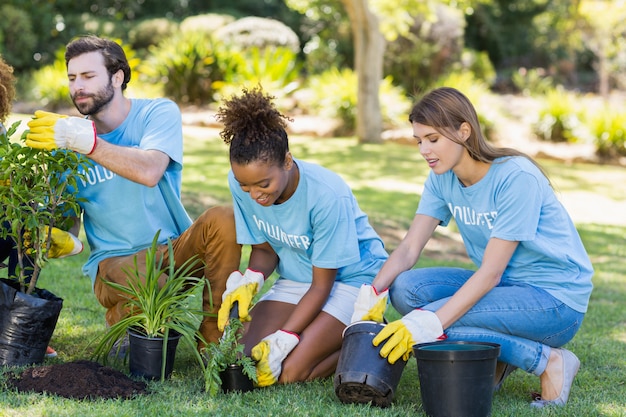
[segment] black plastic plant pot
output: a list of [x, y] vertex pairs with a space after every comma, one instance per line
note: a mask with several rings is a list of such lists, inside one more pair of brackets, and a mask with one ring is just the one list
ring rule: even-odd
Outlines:
[[420, 390], [424, 412], [430, 417], [458, 416], [471, 417], [485, 417], [491, 414], [494, 381], [497, 359], [500, 353], [500, 345], [495, 343], [473, 342], [443, 342], [424, 343], [414, 346], [414, 353], [417, 361]]
[[373, 346], [372, 340], [386, 324], [370, 321], [360, 321], [352, 324], [345, 329], [343, 337], [343, 343], [334, 378], [335, 393], [343, 403], [369, 403], [376, 406], [383, 407], [389, 406], [392, 402], [406, 362], [401, 358], [392, 365], [379, 354], [382, 344], [377, 347]]
[[[164, 341], [161, 337], [156, 338], [147, 336], [135, 330], [129, 330], [129, 370], [131, 375], [148, 379], [160, 379], [162, 370]], [[170, 331], [166, 348], [167, 350], [166, 355], [165, 372], [164, 377], [167, 379], [171, 375], [173, 368], [177, 346], [180, 338], [180, 334]]]
[[221, 386], [223, 393], [240, 392], [245, 392], [252, 391], [254, 388], [253, 381], [248, 376], [244, 374], [242, 365], [229, 364], [226, 369], [220, 372]]
[[36, 288], [31, 295], [19, 291], [19, 283], [3, 278], [0, 283], [0, 366], [18, 366], [36, 364], [43, 362], [47, 348], [55, 328], [63, 304], [63, 300], [47, 290]]

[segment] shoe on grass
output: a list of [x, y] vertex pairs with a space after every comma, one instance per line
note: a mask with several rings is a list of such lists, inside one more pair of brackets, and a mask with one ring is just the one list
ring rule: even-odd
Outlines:
[[57, 357], [57, 353], [52, 347], [48, 346], [47, 347], [45, 355], [46, 358], [53, 358]]

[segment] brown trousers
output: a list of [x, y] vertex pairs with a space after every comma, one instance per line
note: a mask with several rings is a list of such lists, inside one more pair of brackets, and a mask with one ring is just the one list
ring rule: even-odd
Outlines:
[[[216, 314], [222, 302], [222, 295], [225, 290], [226, 281], [231, 272], [239, 269], [241, 253], [241, 245], [237, 244], [233, 212], [232, 207], [218, 206], [206, 210], [191, 226], [172, 242], [173, 252], [177, 267], [196, 255], [206, 263], [204, 269], [197, 272], [198, 277], [204, 274], [210, 284], [210, 290], [205, 287], [203, 294], [203, 310]], [[123, 269], [133, 268], [136, 256], [138, 268], [145, 268], [145, 259], [146, 249], [132, 255], [113, 257], [104, 260], [99, 263], [97, 276], [94, 288], [95, 295], [100, 304], [106, 308], [106, 323], [110, 325], [115, 324], [127, 314], [125, 306], [126, 299], [102, 281], [111, 281], [125, 285], [128, 277]], [[207, 342], [217, 341], [222, 334], [217, 328], [217, 317], [204, 317], [199, 330]], [[164, 256], [164, 265], [168, 265], [168, 245], [162, 245], [158, 248]], [[165, 282], [167, 275], [160, 278]]]

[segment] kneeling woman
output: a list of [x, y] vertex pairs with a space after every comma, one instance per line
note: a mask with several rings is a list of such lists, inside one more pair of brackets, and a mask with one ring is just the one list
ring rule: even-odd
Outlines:
[[[404, 317], [386, 326], [374, 339], [374, 345], [382, 345], [381, 354], [392, 362], [403, 356], [407, 358], [414, 343], [432, 342], [445, 337], [449, 340], [493, 342], [501, 345], [500, 362], [539, 376], [541, 384], [541, 398], [534, 401], [531, 406], [564, 405], [580, 363], [574, 353], [562, 348], [577, 333], [587, 309], [592, 287], [592, 266], [575, 227], [542, 171], [529, 157], [513, 149], [495, 148], [484, 140], [473, 105], [463, 94], [453, 88], [441, 88], [432, 91], [416, 104], [409, 117], [421, 153], [431, 169], [412, 224], [406, 236], [382, 268], [373, 282], [373, 289], [384, 291], [388, 286], [392, 304]], [[475, 270], [445, 267], [421, 268], [411, 269], [416, 264], [425, 245], [439, 225], [446, 225], [453, 217], [456, 222], [469, 256], [476, 266]], [[372, 288], [365, 286], [362, 291], [373, 292]]]
[[[258, 386], [264, 386], [330, 376], [335, 370], [341, 347], [343, 330], [350, 322], [359, 288], [364, 284], [369, 285], [387, 257], [382, 242], [359, 207], [348, 185], [336, 174], [320, 166], [295, 159], [289, 149], [285, 117], [274, 108], [270, 98], [258, 88], [229, 99], [219, 110], [217, 118], [225, 124], [221, 136], [230, 147], [231, 170], [227, 178], [233, 198], [238, 243], [251, 246], [250, 259], [244, 274], [236, 271], [229, 277], [218, 317], [218, 327], [224, 328], [232, 303], [238, 301], [240, 318], [247, 322], [242, 340], [248, 353], [257, 361]], [[252, 297], [259, 291], [265, 279], [276, 270], [279, 278], [248, 313]]]

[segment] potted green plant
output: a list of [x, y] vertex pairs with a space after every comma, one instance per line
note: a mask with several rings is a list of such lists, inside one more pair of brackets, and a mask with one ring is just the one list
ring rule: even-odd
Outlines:
[[[170, 261], [166, 266], [158, 247], [158, 231], [146, 253], [146, 272], [139, 271], [135, 257], [135, 267], [124, 271], [128, 277], [127, 286], [112, 282], [105, 282], [121, 293], [128, 301], [129, 314], [123, 319], [109, 327], [105, 333], [101, 336], [94, 352], [94, 357], [101, 359], [106, 364], [109, 353], [114, 347], [117, 341], [129, 337], [129, 368], [132, 375], [164, 381], [171, 374], [176, 348], [179, 340], [191, 347], [200, 365], [204, 366], [203, 359], [196, 347], [198, 342], [206, 343], [198, 330], [201, 316], [209, 314], [194, 306], [193, 300], [207, 283], [205, 278], [194, 277], [192, 274], [202, 267], [200, 260], [196, 257], [190, 259], [178, 268]], [[168, 258], [174, 260], [172, 244], [168, 239]], [[159, 285], [159, 279], [164, 273], [168, 278], [162, 286]]]
[[252, 390], [254, 385], [257, 381], [256, 369], [254, 360], [244, 354], [244, 345], [239, 342], [242, 336], [241, 331], [243, 325], [238, 318], [231, 316], [221, 338], [216, 342], [209, 343], [202, 351], [206, 359], [204, 370], [205, 391], [214, 397], [221, 390], [225, 392], [238, 391], [244, 392]]
[[12, 140], [19, 126], [20, 121], [13, 123], [5, 134], [0, 134], [0, 204], [3, 209], [3, 225], [0, 229], [0, 236], [4, 239], [11, 238], [16, 244], [18, 262], [16, 276], [1, 280], [0, 287], [0, 365], [22, 365], [42, 362], [62, 307], [63, 300], [47, 290], [38, 288], [37, 283], [41, 270], [46, 265], [51, 244], [53, 228], [69, 229], [70, 214], [79, 212], [76, 182], [89, 160], [73, 152], [65, 151], [53, 151], [33, 149], [23, 144], [27, 131], [23, 132], [19, 140]]

